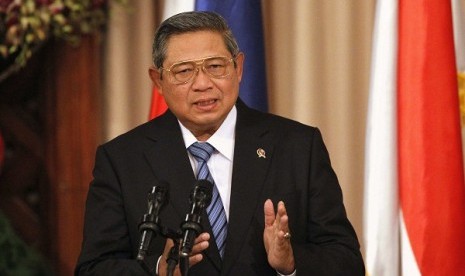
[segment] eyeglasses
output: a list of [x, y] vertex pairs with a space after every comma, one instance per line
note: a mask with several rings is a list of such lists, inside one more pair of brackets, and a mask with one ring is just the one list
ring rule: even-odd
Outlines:
[[193, 79], [195, 75], [199, 72], [199, 66], [208, 76], [215, 78], [224, 78], [230, 74], [229, 65], [235, 59], [221, 56], [216, 56], [214, 57], [208, 57], [201, 59], [195, 60], [191, 60], [183, 61], [175, 63], [168, 68], [170, 69], [159, 68], [168, 72], [170, 82], [174, 84], [183, 84], [187, 83]]

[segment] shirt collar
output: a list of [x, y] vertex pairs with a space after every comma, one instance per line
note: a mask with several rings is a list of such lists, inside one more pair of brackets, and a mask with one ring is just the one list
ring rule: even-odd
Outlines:
[[[237, 110], [235, 106], [233, 107], [220, 127], [207, 141], [209, 143], [221, 154], [231, 161], [233, 160], [234, 148], [235, 134], [235, 130], [237, 115]], [[197, 141], [194, 135], [178, 120], [182, 133], [186, 149], [191, 145]]]

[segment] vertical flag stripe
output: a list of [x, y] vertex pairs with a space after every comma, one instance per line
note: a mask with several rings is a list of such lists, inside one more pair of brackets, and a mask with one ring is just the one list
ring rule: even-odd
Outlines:
[[399, 214], [397, 180], [396, 144], [396, 89], [397, 25], [397, 1], [385, 0], [377, 1], [375, 22], [373, 38], [373, 50], [371, 68], [371, 80], [370, 84], [366, 140], [365, 167], [364, 220], [364, 243], [366, 251], [365, 259], [367, 275], [376, 276], [399, 276]]
[[458, 71], [465, 72], [465, 8], [463, 0], [452, 0], [453, 11], [454, 33], [454, 37], [455, 51]]
[[[461, 0], [452, 0], [453, 12], [454, 39], [456, 59], [458, 73], [459, 95], [459, 103], [461, 116], [462, 130], [462, 145], [465, 145], [465, 1]], [[465, 150], [462, 149], [462, 154], [465, 159]]]
[[452, 26], [451, 5], [450, 1], [436, 0], [400, 0], [399, 11], [398, 93], [398, 125], [400, 202], [407, 232], [417, 264], [422, 275], [465, 275], [465, 267], [462, 262], [465, 258], [465, 192], [458, 104], [457, 84]]
[[197, 0], [195, 9], [203, 11], [214, 11], [222, 15], [226, 20], [238, 42], [240, 48], [245, 54], [244, 72], [240, 86], [240, 96], [242, 100], [251, 107], [263, 111], [268, 111], [267, 88], [263, 28], [261, 4], [261, 0], [224, 0], [220, 1], [214, 0]]
[[152, 97], [150, 109], [149, 118], [150, 119], [157, 117], [165, 112], [168, 108], [166, 103], [163, 97], [159, 92], [157, 87], [154, 86], [153, 89], [152, 93]]

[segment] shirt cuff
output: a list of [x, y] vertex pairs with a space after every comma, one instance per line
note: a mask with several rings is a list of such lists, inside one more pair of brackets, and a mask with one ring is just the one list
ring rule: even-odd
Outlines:
[[155, 275], [159, 275], [159, 263], [161, 259], [162, 255], [158, 258], [156, 266]]
[[281, 274], [280, 272], [276, 271], [277, 275], [278, 276], [296, 276], [296, 270], [294, 270], [291, 274], [285, 275], [287, 274]]

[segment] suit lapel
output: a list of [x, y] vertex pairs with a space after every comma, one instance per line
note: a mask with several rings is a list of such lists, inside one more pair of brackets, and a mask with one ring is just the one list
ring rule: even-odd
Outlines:
[[230, 204], [230, 212], [228, 226], [228, 233], [222, 273], [225, 276], [233, 266], [244, 243], [247, 232], [251, 226], [253, 217], [259, 207], [261, 209], [264, 202], [260, 202], [260, 197], [267, 171], [273, 151], [274, 146], [271, 139], [271, 135], [267, 135], [268, 129], [265, 125], [258, 122], [257, 117], [261, 114], [257, 113], [250, 114], [252, 111], [239, 101], [237, 105], [238, 111], [238, 115], [236, 127], [236, 131], [232, 182]]
[[176, 212], [176, 217], [183, 218], [188, 208], [188, 200], [192, 184], [195, 180], [185, 148], [181, 133], [176, 118], [169, 112], [156, 121], [154, 126], [148, 134], [148, 138], [154, 142], [145, 155], [156, 177], [160, 181], [166, 181], [170, 186], [170, 191], [169, 204]]

